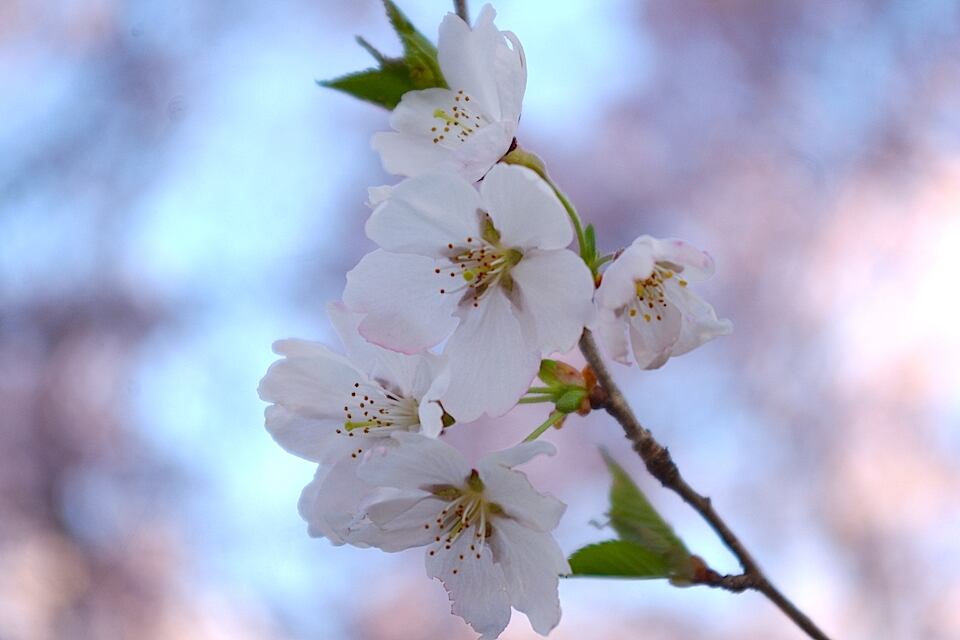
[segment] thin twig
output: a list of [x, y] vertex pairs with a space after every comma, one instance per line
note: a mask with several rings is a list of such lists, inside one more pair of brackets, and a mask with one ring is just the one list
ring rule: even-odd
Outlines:
[[829, 640], [828, 636], [815, 625], [813, 621], [780, 592], [765, 576], [748, 550], [714, 509], [709, 498], [699, 494], [683, 479], [667, 448], [659, 444], [648, 430], [640, 424], [606, 366], [590, 330], [585, 329], [578, 345], [597, 378], [599, 384], [591, 395], [591, 404], [596, 408], [602, 408], [619, 422], [634, 449], [643, 460], [649, 472], [665, 487], [675, 492], [709, 524], [740, 563], [744, 573], [736, 576], [723, 576], [707, 568], [695, 579], [695, 583], [736, 592], [751, 589], [762, 593], [811, 638], [818, 640]]
[[454, 0], [454, 5], [456, 14], [469, 25], [469, 17], [467, 5], [467, 0]]

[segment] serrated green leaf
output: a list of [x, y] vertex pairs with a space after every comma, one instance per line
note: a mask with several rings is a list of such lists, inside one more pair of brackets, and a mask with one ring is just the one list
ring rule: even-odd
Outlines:
[[673, 574], [670, 560], [666, 557], [648, 550], [637, 544], [622, 540], [610, 540], [581, 548], [572, 554], [569, 560], [573, 576], [595, 576], [645, 579], [668, 578]]
[[691, 573], [690, 554], [683, 543], [676, 535], [670, 525], [661, 518], [642, 492], [620, 465], [605, 452], [601, 452], [613, 478], [610, 494], [611, 507], [608, 513], [611, 525], [622, 540], [634, 543], [651, 552], [667, 558], [676, 574], [687, 575]]
[[412, 85], [404, 68], [390, 65], [380, 69], [370, 69], [350, 74], [328, 81], [318, 81], [319, 85], [341, 91], [359, 99], [392, 109], [398, 104], [404, 93], [415, 89]]
[[392, 0], [382, 0], [389, 20], [402, 43], [404, 50], [404, 61], [407, 66], [412, 84], [417, 89], [422, 89], [436, 87], [447, 87], [438, 63], [437, 50], [433, 43], [417, 30], [412, 23], [400, 10]]

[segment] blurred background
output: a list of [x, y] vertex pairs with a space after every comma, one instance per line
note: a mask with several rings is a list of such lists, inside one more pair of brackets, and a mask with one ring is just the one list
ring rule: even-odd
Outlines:
[[[345, 273], [372, 245], [364, 236], [366, 186], [392, 182], [369, 147], [369, 135], [386, 127], [387, 113], [313, 84], [371, 63], [352, 38], [359, 33], [389, 53], [400, 50], [376, 1], [3, 0], [0, 9], [0, 631], [2, 640], [292, 638], [392, 640], [476, 637], [449, 610], [442, 586], [425, 578], [421, 550], [395, 554], [331, 546], [308, 537], [295, 505], [313, 465], [284, 453], [264, 431], [256, 384], [272, 360], [271, 341], [290, 336], [333, 341], [322, 308], [341, 293]], [[526, 48], [530, 75], [519, 141], [541, 155], [610, 251], [645, 233], [683, 238], [715, 255], [719, 273], [700, 290], [736, 332], [650, 373], [614, 366], [641, 419], [672, 452], [691, 484], [709, 495], [777, 584], [835, 638], [960, 638], [960, 295], [960, 6], [953, 0], [685, 0], [536, 2], [501, 0], [497, 25], [516, 32]], [[553, 638], [802, 638], [763, 597], [648, 582], [572, 579], [560, 583], [564, 617]], [[694, 551], [723, 573], [737, 565], [693, 512], [647, 477], [610, 418], [595, 414], [549, 434], [561, 453], [527, 466], [536, 484], [570, 504], [557, 536], [566, 552], [611, 536], [589, 524], [603, 515], [608, 480], [595, 446], [604, 443], [632, 472]], [[543, 419], [542, 409], [529, 407], [450, 435], [481, 452], [512, 444]], [[448, 2], [401, 2], [416, 24], [433, 37]], [[524, 616], [515, 615], [504, 639], [535, 638]]]

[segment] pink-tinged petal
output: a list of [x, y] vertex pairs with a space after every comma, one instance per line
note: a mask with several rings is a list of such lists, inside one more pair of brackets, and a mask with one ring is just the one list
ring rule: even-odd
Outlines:
[[457, 450], [443, 442], [417, 434], [402, 432], [396, 432], [391, 435], [401, 445], [384, 451], [380, 456], [375, 453], [367, 457], [358, 470], [359, 477], [370, 484], [400, 489], [428, 491], [431, 485], [462, 485], [471, 470], [463, 457]]
[[556, 447], [550, 442], [540, 440], [531, 442], [524, 442], [506, 449], [488, 454], [478, 463], [493, 469], [500, 467], [511, 469], [530, 460], [539, 455], [545, 455], [552, 456], [556, 454]]
[[610, 309], [599, 308], [592, 330], [596, 333], [608, 356], [621, 364], [630, 365], [630, 348], [628, 340], [628, 324], [621, 314]]
[[657, 239], [645, 236], [639, 240], [644, 240], [652, 247], [655, 258], [658, 263], [666, 263], [666, 267], [671, 269], [688, 281], [700, 281], [709, 278], [714, 272], [714, 263], [712, 257], [705, 252], [699, 250], [681, 240], [675, 239]]
[[567, 506], [552, 496], [539, 493], [532, 486], [522, 472], [501, 468], [492, 469], [481, 462], [479, 468], [485, 487], [485, 494], [491, 502], [498, 504], [510, 518], [532, 529], [545, 532], [553, 530], [558, 524]]
[[457, 167], [454, 150], [443, 146], [433, 144], [431, 139], [425, 136], [416, 136], [411, 134], [392, 132], [376, 132], [371, 139], [371, 146], [380, 156], [384, 170], [390, 174], [404, 176], [416, 176], [433, 171], [456, 172]]
[[525, 253], [524, 257], [511, 271], [519, 298], [518, 313], [521, 323], [533, 330], [536, 345], [544, 355], [559, 351], [568, 351], [576, 344], [584, 327], [592, 322], [594, 313], [593, 296], [594, 290], [593, 277], [581, 258], [569, 250], [542, 251], [532, 250]]
[[366, 507], [366, 514], [375, 527], [364, 532], [364, 542], [387, 552], [394, 552], [414, 547], [423, 546], [433, 542], [436, 535], [435, 520], [447, 503], [441, 500], [419, 494], [403, 494], [387, 499], [376, 501]]
[[673, 356], [681, 355], [690, 351], [714, 338], [732, 333], [733, 327], [731, 321], [718, 319], [712, 306], [707, 303], [686, 287], [682, 287], [674, 282], [667, 282], [664, 287], [668, 301], [677, 307], [682, 316], [682, 321], [680, 335], [672, 351]]
[[434, 257], [448, 254], [448, 244], [462, 245], [468, 237], [477, 238], [480, 234], [478, 210], [482, 207], [479, 195], [470, 183], [458, 176], [450, 174], [429, 174], [405, 180], [393, 189], [391, 195], [374, 210], [365, 227], [368, 237], [385, 250], [398, 253], [410, 253]]
[[604, 271], [601, 284], [596, 293], [597, 304], [602, 308], [613, 310], [619, 310], [636, 296], [636, 281], [645, 279], [651, 275], [655, 266], [652, 248], [645, 243], [636, 242], [629, 247]]
[[421, 352], [443, 340], [458, 324], [452, 314], [458, 302], [454, 296], [440, 294], [440, 288], [445, 285], [433, 270], [438, 266], [433, 260], [422, 256], [390, 253], [382, 250], [377, 250], [365, 256], [348, 274], [343, 300], [349, 310], [366, 314], [359, 326], [359, 332], [367, 340], [385, 348], [409, 354]]
[[539, 367], [540, 353], [525, 340], [522, 328], [513, 311], [512, 305], [498, 287], [487, 292], [479, 308], [469, 310], [461, 324], [448, 341], [444, 351], [450, 368], [450, 383], [442, 401], [443, 405], [458, 421], [469, 422], [486, 413], [492, 417], [502, 415], [511, 409], [528, 388]]
[[514, 165], [498, 164], [489, 171], [480, 188], [482, 198], [504, 245], [524, 249], [561, 249], [567, 247], [573, 239], [573, 229], [565, 209], [549, 186], [532, 170]]
[[656, 369], [663, 365], [671, 355], [674, 346], [679, 338], [681, 326], [681, 315], [674, 305], [669, 304], [656, 310], [660, 317], [659, 321], [654, 315], [648, 322], [641, 313], [629, 319], [629, 330], [632, 348], [635, 360], [639, 367], [645, 369]]
[[364, 339], [358, 331], [365, 314], [350, 311], [341, 302], [332, 302], [327, 305], [328, 317], [340, 337], [349, 359], [371, 378], [385, 382], [392, 392], [398, 391], [405, 397], [413, 397], [420, 399], [442, 370], [442, 359], [437, 355], [427, 352], [415, 355], [408, 355], [389, 350], [371, 343]]
[[448, 14], [440, 24], [438, 40], [438, 60], [445, 79], [454, 93], [463, 90], [471, 99], [470, 103], [473, 109], [479, 109], [482, 114], [496, 121], [502, 119], [499, 93], [495, 73], [499, 46], [506, 48], [503, 35], [498, 31], [493, 23], [496, 13], [490, 5], [485, 5], [477, 18], [473, 30], [455, 14]]
[[563, 553], [551, 535], [526, 528], [521, 523], [507, 519], [497, 519], [490, 542], [498, 563], [502, 568], [510, 601], [514, 608], [526, 614], [534, 630], [541, 635], [546, 635], [558, 624], [561, 614], [558, 592], [559, 575], [568, 575], [571, 571]]
[[308, 533], [313, 537], [325, 537], [336, 546], [347, 543], [361, 546], [368, 546], [357, 538], [363, 538], [363, 530], [371, 525], [362, 521], [361, 505], [374, 488], [360, 481], [356, 476], [357, 460], [348, 456], [331, 465], [322, 465], [318, 468], [314, 478], [302, 491], [298, 506], [299, 513], [308, 524]]
[[448, 550], [444, 542], [432, 545], [426, 556], [426, 567], [428, 576], [441, 580], [450, 598], [452, 613], [461, 617], [485, 639], [498, 637], [510, 621], [511, 609], [502, 569], [495, 563], [489, 545], [480, 545], [473, 528], [464, 532], [451, 543]]

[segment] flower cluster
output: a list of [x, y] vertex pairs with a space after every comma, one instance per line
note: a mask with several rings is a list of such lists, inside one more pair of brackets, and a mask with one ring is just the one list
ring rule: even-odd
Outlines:
[[[575, 238], [584, 246], [579, 218], [537, 165], [511, 163], [526, 81], [526, 61], [518, 39], [494, 26], [495, 11], [487, 4], [472, 27], [455, 15], [447, 15], [440, 26], [437, 59], [447, 86], [406, 92], [390, 117], [391, 132], [377, 133], [372, 140], [387, 172], [406, 177], [397, 185], [371, 189], [366, 235], [378, 246], [348, 273], [342, 302], [329, 304], [328, 315], [342, 341], [345, 356], [306, 340], [281, 340], [273, 346], [280, 359], [272, 365], [260, 385], [260, 395], [267, 403], [266, 428], [282, 448], [318, 464], [315, 478], [302, 492], [299, 509], [311, 535], [342, 544], [393, 551], [426, 546], [427, 573], [445, 584], [455, 612], [485, 637], [496, 638], [508, 623], [512, 607], [525, 613], [536, 631], [545, 635], [559, 622], [558, 578], [571, 570], [552, 533], [566, 507], [558, 500], [535, 490], [516, 467], [538, 455], [555, 453], [552, 444], [530, 441], [484, 457], [473, 465], [440, 438], [447, 427], [507, 413], [528, 393], [540, 393], [533, 401], [555, 400], [550, 387], [530, 387], [542, 369], [548, 355], [573, 349], [585, 328], [596, 330], [613, 359], [651, 369], [731, 329], [687, 285], [711, 275], [712, 258], [682, 242], [642, 236], [621, 253], [594, 262], [568, 248]], [[569, 408], [558, 401], [549, 425], [582, 406], [583, 392]], [[583, 375], [558, 381], [558, 398]]]

